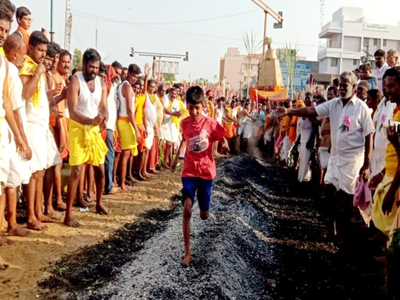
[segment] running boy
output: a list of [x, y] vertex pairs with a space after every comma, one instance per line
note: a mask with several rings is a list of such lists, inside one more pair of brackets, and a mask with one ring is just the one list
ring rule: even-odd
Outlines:
[[181, 121], [182, 140], [177, 154], [171, 165], [171, 169], [174, 170], [178, 162], [179, 156], [186, 146], [186, 151], [182, 174], [182, 181], [183, 187], [182, 191], [183, 215], [183, 229], [185, 249], [185, 256], [181, 264], [188, 267], [191, 261], [190, 242], [190, 221], [196, 190], [200, 209], [200, 217], [204, 220], [208, 218], [210, 202], [212, 183], [216, 175], [216, 167], [212, 152], [212, 144], [223, 139], [222, 148], [229, 151], [228, 143], [224, 137], [225, 129], [212, 118], [202, 114], [206, 99], [203, 91], [200, 86], [189, 87], [186, 94], [187, 108], [190, 116]]

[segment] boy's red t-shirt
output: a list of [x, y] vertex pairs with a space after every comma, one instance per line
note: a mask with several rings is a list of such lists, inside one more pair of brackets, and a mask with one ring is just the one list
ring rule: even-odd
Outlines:
[[182, 177], [199, 177], [206, 180], [211, 180], [215, 178], [216, 174], [216, 167], [212, 152], [212, 148], [213, 142], [221, 140], [225, 133], [225, 129], [220, 125], [214, 119], [207, 116], [202, 116], [198, 121], [190, 117], [185, 118], [181, 123], [182, 135], [183, 139], [186, 140], [186, 149], [182, 174]]

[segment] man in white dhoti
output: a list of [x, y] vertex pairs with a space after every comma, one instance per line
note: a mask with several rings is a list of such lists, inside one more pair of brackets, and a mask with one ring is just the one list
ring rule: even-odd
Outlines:
[[332, 204], [332, 218], [330, 218], [330, 231], [331, 235], [336, 224], [336, 233], [339, 240], [346, 237], [350, 231], [352, 211], [352, 203], [357, 177], [361, 176], [364, 180], [368, 180], [369, 176], [370, 160], [372, 149], [372, 141], [374, 129], [373, 123], [367, 105], [355, 96], [357, 79], [353, 72], [343, 72], [340, 76], [340, 83], [339, 88], [341, 97], [328, 101], [321, 105], [315, 108], [308, 107], [297, 109], [290, 109], [280, 108], [278, 114], [282, 116], [286, 114], [307, 117], [329, 117], [331, 124], [331, 141], [332, 145], [330, 158], [325, 179], [327, 186], [327, 190], [328, 202]]

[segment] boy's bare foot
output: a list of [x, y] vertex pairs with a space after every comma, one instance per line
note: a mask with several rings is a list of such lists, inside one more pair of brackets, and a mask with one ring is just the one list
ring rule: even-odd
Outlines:
[[29, 235], [30, 233], [29, 231], [25, 229], [20, 227], [19, 225], [16, 225], [8, 229], [8, 235], [11, 236], [17, 236], [24, 237]]
[[171, 169], [171, 167], [169, 165], [165, 164], [162, 166], [166, 169]]
[[66, 210], [66, 202], [65, 204], [62, 200], [57, 202], [57, 207], [58, 209], [63, 211]]
[[96, 211], [99, 215], [100, 214], [108, 215], [108, 211], [106, 207], [102, 205], [96, 205]]
[[192, 260], [192, 259], [191, 255], [185, 255], [184, 259], [181, 261], [181, 265], [184, 266], [188, 267], [190, 264]]
[[154, 169], [150, 169], [147, 171], [151, 174], [155, 174], [156, 175], [160, 173], [160, 172]]
[[0, 246], [8, 246], [13, 244], [13, 241], [12, 241], [8, 239], [3, 236], [0, 236]]
[[74, 227], [75, 228], [80, 226], [80, 224], [76, 219], [72, 218], [67, 218], [67, 216], [64, 220], [64, 224], [70, 227]]
[[36, 220], [32, 222], [28, 222], [27, 224], [27, 228], [32, 230], [39, 231], [44, 231], [48, 229], [48, 228], [44, 223], [43, 225], [40, 221]]
[[146, 180], [147, 178], [142, 175], [143, 174], [138, 174], [139, 180], [142, 181]]
[[9, 264], [5, 261], [4, 260], [0, 255], [0, 270], [4, 270], [8, 268], [9, 266]]

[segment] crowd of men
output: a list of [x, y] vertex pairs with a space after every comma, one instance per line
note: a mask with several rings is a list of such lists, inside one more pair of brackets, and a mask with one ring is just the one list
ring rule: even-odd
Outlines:
[[[25, 236], [32, 230], [43, 231], [47, 229], [46, 223], [60, 218], [59, 210], [65, 210], [64, 224], [73, 227], [80, 226], [72, 214], [72, 206], [88, 207], [88, 202], [95, 201], [97, 214], [109, 213], [102, 202], [103, 194], [130, 193], [134, 183], [158, 174], [161, 168], [170, 169], [181, 140], [180, 123], [188, 114], [183, 86], [180, 82], [169, 86], [149, 78], [151, 69], [145, 64], [143, 76], [139, 66], [132, 64], [125, 68], [116, 61], [110, 65], [102, 64], [100, 54], [94, 49], [85, 50], [81, 70], [71, 70], [71, 54], [54, 42], [49, 42], [45, 32], [33, 31], [30, 35], [31, 13], [26, 7], [15, 8], [9, 0], [0, 0], [0, 93], [0, 179], [1, 185], [0, 208], [0, 246], [12, 243], [1, 234], [6, 205], [7, 211], [8, 235]], [[318, 91], [301, 93], [296, 101], [253, 101], [221, 98], [215, 99], [211, 90], [207, 91], [203, 114], [213, 118], [225, 128], [225, 137], [230, 147], [230, 153], [216, 141], [213, 147], [214, 156], [231, 155], [239, 153], [259, 154], [279, 160], [281, 164], [298, 169], [298, 182], [314, 180], [318, 182], [329, 206], [328, 235], [339, 242], [346, 241], [359, 211], [368, 224], [371, 219], [374, 226], [387, 236], [394, 232], [400, 220], [398, 209], [400, 178], [400, 75], [398, 67], [398, 52], [378, 50], [375, 54], [375, 77], [368, 62], [353, 72], [343, 72], [324, 93]], [[366, 182], [374, 200], [358, 210], [354, 209], [353, 203], [357, 182]], [[22, 188], [27, 210], [27, 230], [17, 225], [16, 218], [18, 192]], [[63, 172], [68, 164], [70, 168], [65, 203], [63, 199]], [[14, 15], [18, 24], [17, 32], [9, 34]], [[0, 269], [7, 267], [0, 255]]]

